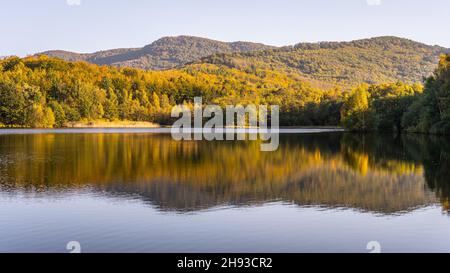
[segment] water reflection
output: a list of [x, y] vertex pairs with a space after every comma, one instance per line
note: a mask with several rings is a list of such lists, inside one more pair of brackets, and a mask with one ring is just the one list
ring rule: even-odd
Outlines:
[[445, 139], [413, 135], [396, 136], [386, 135], [362, 135], [335, 133], [315, 134], [281, 135], [279, 150], [269, 153], [260, 151], [260, 142], [175, 142], [166, 134], [139, 134], [49, 134], [27, 135], [0, 135], [0, 191], [10, 195], [21, 194], [36, 197], [63, 194], [67, 191], [87, 188], [102, 194], [127, 198], [136, 196], [165, 211], [191, 211], [222, 205], [234, 205], [239, 206], [261, 204], [276, 200], [304, 206], [341, 207], [386, 214], [406, 212], [419, 207], [440, 203], [444, 211], [448, 211], [450, 152], [449, 142]]

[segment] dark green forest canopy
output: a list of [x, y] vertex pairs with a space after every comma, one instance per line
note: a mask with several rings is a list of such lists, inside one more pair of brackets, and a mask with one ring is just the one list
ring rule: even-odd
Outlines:
[[371, 130], [405, 130], [410, 132], [438, 134], [450, 135], [450, 55], [442, 55], [440, 59], [439, 64], [433, 75], [426, 80], [423, 92], [417, 84], [411, 87], [399, 85], [393, 89], [394, 93], [388, 92], [381, 95], [373, 86], [361, 86], [353, 90], [349, 96], [345, 101], [341, 113], [342, 122], [347, 128], [360, 131]]

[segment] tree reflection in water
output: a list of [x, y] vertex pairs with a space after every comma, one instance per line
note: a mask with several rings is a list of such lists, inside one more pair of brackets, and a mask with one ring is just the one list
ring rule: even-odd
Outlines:
[[281, 135], [280, 148], [274, 152], [261, 152], [259, 142], [200, 142], [190, 141], [176, 142], [167, 134], [131, 134], [52, 134], [30, 135], [0, 135], [0, 191], [9, 194], [23, 192], [35, 196], [64, 194], [64, 192], [86, 188], [104, 194], [121, 197], [137, 196], [162, 210], [186, 212], [221, 205], [255, 205], [276, 200], [303, 206], [319, 206], [329, 208], [348, 208], [384, 214], [400, 213], [424, 206], [440, 203], [444, 211], [448, 211], [450, 152], [450, 145], [447, 139], [416, 135], [365, 135], [334, 133]]

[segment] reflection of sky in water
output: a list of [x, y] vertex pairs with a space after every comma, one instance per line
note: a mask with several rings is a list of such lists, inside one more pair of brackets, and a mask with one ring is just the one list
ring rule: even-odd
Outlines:
[[450, 251], [450, 218], [443, 216], [440, 207], [430, 207], [417, 210], [411, 213], [395, 216], [384, 216], [347, 210], [325, 210], [314, 207], [301, 207], [279, 203], [274, 203], [253, 207], [222, 207], [186, 214], [161, 212], [137, 200], [111, 199], [85, 192], [81, 194], [70, 194], [62, 198], [52, 199], [0, 198], [0, 251], [44, 251], [65, 252], [65, 246], [68, 241], [76, 240], [82, 244], [83, 251], [156, 252], [302, 252], [320, 251], [366, 252], [366, 244], [370, 241], [379, 241], [384, 251]]

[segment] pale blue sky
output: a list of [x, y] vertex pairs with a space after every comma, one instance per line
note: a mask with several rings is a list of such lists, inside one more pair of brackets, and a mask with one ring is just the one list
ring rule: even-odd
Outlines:
[[9, 55], [24, 55], [51, 49], [61, 49], [79, 52], [87, 52], [120, 47], [138, 47], [146, 45], [163, 36], [188, 35], [198, 36], [227, 41], [243, 40], [276, 45], [288, 45], [306, 41], [312, 42], [329, 40], [340, 41], [386, 35], [393, 35], [412, 39], [430, 44], [438, 44], [450, 48], [450, 36], [448, 32], [450, 4], [450, 0], [222, 0], [48, 0], [0, 0], [0, 56]]

